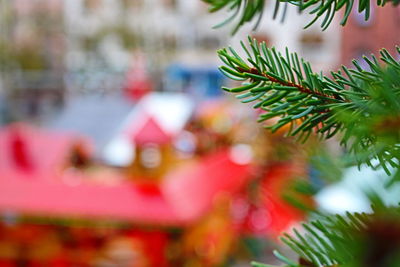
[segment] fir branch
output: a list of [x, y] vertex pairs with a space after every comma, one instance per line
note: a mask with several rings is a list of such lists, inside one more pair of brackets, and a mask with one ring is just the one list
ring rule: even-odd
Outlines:
[[[347, 213], [343, 216], [339, 215], [335, 215], [321, 216], [321, 218], [308, 223], [304, 223], [301, 232], [295, 229], [292, 234], [284, 234], [280, 240], [300, 256], [297, 264], [278, 252], [274, 252], [276, 257], [288, 266], [293, 267], [303, 267], [307, 266], [316, 267], [351, 266], [353, 267], [376, 266], [389, 266], [388, 263], [392, 266], [398, 266], [400, 263], [399, 252], [400, 254], [400, 223], [400, 212], [399, 207], [385, 207], [380, 205], [374, 209], [374, 213], [370, 214], [362, 213]], [[253, 266], [260, 267], [266, 266], [274, 267], [270, 265], [264, 265], [260, 263], [253, 263]], [[371, 248], [377, 249], [372, 251]]]
[[[283, 80], [273, 76], [271, 74], [269, 75], [265, 73], [260, 73], [256, 68], [252, 68], [249, 70], [243, 69], [239, 67], [237, 69], [243, 73], [252, 74], [259, 76], [262, 76], [266, 78], [273, 83], [279, 84], [288, 88], [284, 88], [288, 90], [289, 90], [293, 88], [297, 88], [299, 92], [310, 95], [313, 95], [318, 97], [322, 97], [326, 99], [330, 98], [335, 99], [335, 97], [316, 91], [312, 91], [312, 90], [306, 87], [299, 84], [294, 83], [289, 80]], [[249, 75], [246, 76], [254, 77], [255, 76]], [[282, 89], [285, 87], [280, 87], [278, 88]]]
[[[292, 124], [294, 130], [288, 135], [297, 135], [303, 132], [309, 132], [315, 127], [319, 127], [321, 134], [328, 134], [341, 125], [337, 124], [324, 124], [333, 114], [331, 105], [336, 104], [345, 104], [349, 101], [340, 94], [346, 87], [325, 79], [327, 78], [313, 72], [309, 63], [300, 58], [294, 53], [290, 53], [286, 50], [285, 57], [273, 48], [267, 48], [265, 43], [258, 44], [255, 39], [249, 39], [250, 51], [242, 44], [248, 57], [246, 62], [231, 48], [217, 51], [220, 57], [227, 65], [220, 68], [223, 73], [232, 78], [239, 78], [248, 80], [242, 86], [234, 88], [224, 88], [224, 90], [235, 93], [242, 92], [247, 93], [236, 96], [244, 102], [258, 101], [253, 108], [261, 108], [267, 113], [261, 114], [259, 122], [275, 117], [280, 117], [279, 121], [270, 128], [275, 131], [287, 124]], [[335, 87], [329, 84], [334, 83]]]
[[256, 17], [258, 17], [254, 29], [258, 26], [261, 20], [264, 10], [265, 0], [206, 0], [202, 0], [210, 5], [209, 12], [216, 12], [222, 9], [226, 8], [232, 11], [233, 9], [233, 14], [225, 20], [219, 24], [214, 26], [214, 28], [218, 28], [223, 26], [230, 22], [238, 16], [240, 16], [239, 22], [236, 25], [232, 31], [232, 34], [234, 34], [238, 31], [240, 27], [254, 19]]
[[[367, 22], [370, 18], [372, 6], [376, 4], [376, 6], [381, 7], [385, 6], [390, 1], [394, 7], [400, 4], [400, 0], [376, 0], [376, 2], [369, 0], [361, 0], [357, 1], [353, 0], [328, 0], [324, 1], [316, 0], [276, 0], [273, 15], [274, 20], [277, 16], [281, 5], [284, 4], [284, 8], [282, 14], [282, 22], [286, 16], [287, 4], [291, 4], [297, 6], [300, 12], [305, 11], [315, 17], [304, 27], [308, 28], [322, 18], [321, 27], [323, 30], [327, 29], [332, 22], [337, 13], [344, 13], [340, 23], [343, 27], [347, 22], [350, 15], [355, 8], [358, 13], [364, 13], [364, 18]], [[215, 12], [225, 8], [232, 11], [232, 15], [221, 23], [215, 26], [216, 28], [221, 27], [232, 21], [239, 16], [240, 18], [233, 30], [232, 34], [236, 33], [240, 27], [256, 18], [257, 21], [254, 27], [255, 29], [258, 25], [262, 17], [265, 4], [265, 0], [202, 0], [210, 5], [209, 12]]]
[[380, 165], [389, 173], [388, 163], [391, 167], [399, 167], [400, 157], [400, 134], [396, 131], [390, 131], [389, 128], [397, 127], [400, 122], [400, 82], [398, 78], [400, 74], [400, 63], [384, 49], [381, 52], [380, 62], [372, 54], [371, 59], [364, 57], [369, 69], [363, 69], [357, 61], [353, 62], [355, 69], [349, 69], [343, 66], [341, 70], [331, 73], [331, 78], [327, 76], [313, 72], [309, 63], [298, 57], [296, 53], [289, 53], [287, 49], [284, 55], [272, 48], [268, 48], [264, 42], [260, 44], [254, 39], [249, 38], [248, 46], [242, 43], [243, 50], [247, 56], [246, 61], [232, 48], [218, 50], [218, 55], [226, 65], [219, 68], [230, 79], [243, 81], [242, 86], [222, 89], [234, 93], [242, 93], [236, 96], [244, 103], [255, 102], [254, 108], [259, 108], [264, 111], [259, 118], [260, 122], [274, 118], [278, 118], [276, 123], [268, 127], [274, 132], [286, 125], [290, 125], [287, 135], [296, 136], [303, 142], [313, 131], [324, 138], [329, 138], [341, 132], [341, 142], [355, 157], [358, 164], [365, 163], [371, 165], [371, 159], [375, 158], [380, 161]]

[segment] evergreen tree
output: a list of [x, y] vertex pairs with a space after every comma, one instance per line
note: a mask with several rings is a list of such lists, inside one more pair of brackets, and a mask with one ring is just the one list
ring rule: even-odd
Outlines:
[[[277, 117], [276, 123], [268, 127], [273, 132], [288, 124], [287, 136], [293, 136], [303, 143], [312, 135], [319, 135], [323, 140], [336, 136], [347, 150], [353, 161], [359, 165], [366, 164], [372, 168], [382, 168], [392, 177], [386, 186], [390, 187], [400, 181], [400, 63], [400, 48], [396, 46], [397, 54], [392, 56], [387, 50], [382, 49], [379, 56], [363, 57], [369, 69], [354, 61], [351, 68], [343, 66], [340, 70], [331, 72], [329, 76], [313, 71], [311, 65], [296, 54], [287, 50], [281, 53], [250, 37], [247, 43], [240, 42], [247, 58], [242, 57], [231, 47], [219, 50], [218, 54], [224, 65], [220, 67], [221, 72], [229, 78], [242, 83], [239, 87], [223, 89], [236, 95], [243, 103], [254, 102], [254, 108], [261, 109], [260, 122]], [[349, 266], [353, 267], [376, 266], [400, 266], [400, 206], [385, 206], [378, 197], [370, 195], [373, 205], [373, 213], [348, 213], [344, 216], [336, 215], [320, 215], [319, 219], [304, 224], [301, 232], [295, 229], [293, 234], [284, 234], [281, 239], [300, 257], [296, 263], [278, 252], [274, 252], [277, 258], [289, 267], [312, 266]], [[340, 24], [345, 25], [353, 9], [365, 14], [365, 20], [369, 20], [372, 0], [276, 0], [274, 15], [276, 17], [281, 6], [296, 5], [301, 12], [306, 12], [315, 16], [306, 27], [308, 27], [320, 19], [322, 30], [326, 29], [332, 22], [335, 15], [342, 11], [343, 16]], [[231, 11], [233, 15], [216, 27], [219, 27], [238, 19], [233, 29], [233, 34], [243, 25], [255, 19], [256, 27], [263, 16], [265, 0], [202, 0], [209, 4], [211, 13], [225, 8]], [[400, 5], [398, 0], [377, 0], [376, 5], [382, 8], [390, 4], [394, 6]], [[254, 266], [271, 266], [265, 264], [253, 263]]]

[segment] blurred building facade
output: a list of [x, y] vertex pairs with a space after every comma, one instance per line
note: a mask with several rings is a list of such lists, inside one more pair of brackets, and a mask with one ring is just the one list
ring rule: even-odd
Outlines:
[[7, 111], [5, 120], [19, 120], [27, 118], [34, 118], [41, 114], [53, 110], [63, 102], [64, 92], [63, 74], [65, 70], [64, 65], [65, 45], [66, 39], [63, 33], [64, 25], [62, 18], [63, 6], [63, 1], [27, 1], [23, 0], [9, 1], [1, 1], [1, 13], [0, 28], [2, 29], [0, 37], [1, 51], [1, 82]]
[[[71, 53], [67, 58], [67, 64], [71, 69], [86, 67], [93, 65], [105, 64], [117, 69], [126, 68], [131, 64], [133, 50], [142, 50], [149, 59], [151, 68], [156, 69], [164, 66], [169, 61], [176, 58], [177, 52], [181, 54], [188, 50], [199, 50], [204, 48], [212, 53], [225, 41], [226, 36], [210, 29], [219, 19], [210, 20], [207, 13], [206, 5], [200, 1], [193, 0], [189, 1], [175, 0], [152, 0], [148, 1], [136, 0], [113, 1], [89, 0], [73, 0], [65, 3], [65, 12], [66, 30], [69, 40], [69, 53]], [[199, 59], [203, 58], [200, 54]], [[94, 62], [98, 60], [103, 62]]]
[[[132, 70], [139, 67], [151, 82], [151, 90], [186, 91], [201, 99], [201, 94], [213, 96], [219, 95], [223, 79], [216, 67], [220, 64], [215, 51], [229, 44], [239, 45], [239, 39], [244, 39], [251, 30], [250, 24], [234, 36], [230, 35], [232, 24], [216, 30], [211, 27], [226, 19], [227, 13], [208, 14], [206, 3], [198, 0], [72, 0], [66, 1], [38, 0], [34, 1], [22, 0], [12, 1], [2, 0], [2, 45], [8, 46], [3, 54], [8, 60], [2, 81], [6, 98], [11, 100], [9, 120], [20, 120], [55, 113], [54, 107], [60, 106], [72, 96], [84, 94], [119, 94], [127, 87], [132, 87], [130, 83], [137, 76], [130, 77]], [[268, 2], [266, 8], [267, 14], [253, 36], [282, 51], [287, 46], [292, 51], [298, 52], [314, 65], [315, 70], [327, 70], [338, 64], [337, 60], [340, 46], [340, 31], [337, 23], [333, 23], [326, 33], [321, 33], [318, 25], [302, 32], [302, 26], [312, 18], [298, 15], [296, 9], [288, 8], [285, 23], [272, 19], [273, 3]]]
[[[66, 63], [71, 79], [70, 87], [71, 91], [81, 90], [91, 91], [90, 86], [83, 85], [80, 81], [93, 80], [94, 91], [104, 86], [107, 92], [122, 89], [131, 89], [138, 86], [131, 80], [138, 80], [144, 77], [136, 77], [138, 68], [151, 80], [151, 89], [173, 91], [181, 91], [187, 89], [189, 82], [182, 80], [180, 76], [178, 80], [166, 76], [166, 69], [170, 70], [171, 63], [179, 63], [178, 71], [183, 67], [184, 71], [189, 72], [198, 78], [212, 80], [210, 72], [215, 71], [218, 62], [215, 50], [228, 42], [228, 28], [222, 32], [213, 30], [212, 26], [222, 20], [223, 16], [210, 17], [207, 11], [207, 7], [202, 1], [192, 0], [152, 0], [148, 1], [136, 0], [112, 1], [90, 0], [73, 0], [65, 3], [65, 20], [68, 43]], [[215, 89], [219, 88], [220, 84], [216, 82]]]
[[377, 56], [380, 49], [385, 48], [390, 52], [395, 52], [395, 46], [400, 44], [400, 7], [394, 7], [388, 5], [383, 8], [372, 6], [370, 19], [366, 22], [364, 18], [364, 13], [359, 13], [353, 12], [342, 32], [343, 38], [341, 45], [341, 61], [345, 64], [349, 64], [354, 59], [361, 60], [363, 55], [368, 56], [373, 53]]
[[236, 50], [241, 50], [239, 41], [246, 39], [248, 33], [260, 41], [265, 41], [268, 47], [276, 47], [278, 51], [284, 52], [286, 47], [291, 52], [296, 52], [301, 57], [310, 62], [315, 72], [330, 70], [341, 62], [337, 55], [340, 54], [341, 32], [338, 17], [334, 20], [326, 31], [322, 32], [318, 21], [308, 28], [304, 30], [304, 26], [308, 24], [314, 17], [304, 13], [299, 13], [298, 8], [289, 5], [285, 8], [285, 4], [281, 4], [275, 20], [273, 17], [275, 6], [275, 1], [266, 1], [265, 14], [255, 32], [251, 31], [254, 26], [254, 22], [247, 25], [236, 35], [233, 38], [230, 42]]

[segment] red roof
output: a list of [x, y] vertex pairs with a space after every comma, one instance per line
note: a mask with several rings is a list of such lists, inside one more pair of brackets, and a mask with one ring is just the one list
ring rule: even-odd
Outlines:
[[240, 190], [248, 182], [251, 177], [249, 174], [249, 165], [242, 165], [234, 163], [230, 158], [229, 151], [224, 150], [208, 156], [207, 156], [197, 163], [185, 166], [167, 176], [163, 187], [166, 198], [172, 203], [179, 216], [188, 220], [192, 220], [201, 216], [210, 208], [218, 195], [222, 193], [234, 193]]
[[[142, 192], [138, 187], [133, 184], [127, 183], [121, 183], [117, 185], [111, 185], [91, 184], [84, 181], [85, 177], [81, 177], [74, 175], [64, 175], [63, 180], [58, 181], [54, 181], [53, 177], [45, 177], [48, 179], [40, 179], [36, 176], [27, 179], [24, 173], [17, 173], [3, 172], [0, 176], [0, 210], [4, 212], [9, 211], [33, 215], [56, 216], [74, 216], [87, 218], [91, 218], [95, 217], [100, 218], [130, 220], [141, 222], [166, 223], [177, 223], [177, 218], [161, 195], [147, 194]], [[68, 184], [62, 181], [71, 180], [81, 181], [81, 184]]]
[[165, 144], [170, 142], [171, 140], [171, 136], [164, 131], [153, 117], [150, 116], [146, 116], [144, 124], [143, 122], [143, 126], [138, 129], [133, 133], [128, 133], [128, 135], [131, 135], [132, 140], [138, 145], [142, 145], [150, 143], [159, 144]]
[[40, 172], [44, 171], [46, 172], [57, 171], [66, 166], [68, 159], [73, 148], [78, 145], [83, 148], [88, 155], [91, 149], [88, 141], [82, 137], [72, 134], [54, 132], [41, 130], [24, 124], [14, 124], [0, 129], [0, 170], [22, 170]]
[[[222, 151], [206, 157], [190, 165], [184, 166], [171, 173], [159, 187], [145, 186], [129, 181], [123, 181], [123, 177], [111, 177], [111, 174], [103, 174], [120, 181], [116, 184], [106, 185], [87, 181], [88, 174], [84, 172], [52, 171], [49, 164], [57, 163], [60, 156], [54, 147], [38, 146], [34, 148], [42, 148], [32, 154], [32, 160], [39, 161], [41, 154], [44, 158], [54, 158], [53, 161], [46, 159], [47, 165], [42, 163], [42, 171], [21, 171], [4, 163], [0, 164], [0, 213], [9, 211], [26, 214], [50, 216], [74, 216], [86, 218], [102, 218], [124, 220], [142, 223], [174, 225], [188, 223], [204, 215], [211, 206], [215, 197], [222, 192], [233, 192], [239, 189], [249, 177], [247, 165], [239, 165], [230, 160], [228, 151]], [[2, 148], [0, 159], [8, 159]], [[4, 138], [4, 133], [0, 131], [0, 140]]]

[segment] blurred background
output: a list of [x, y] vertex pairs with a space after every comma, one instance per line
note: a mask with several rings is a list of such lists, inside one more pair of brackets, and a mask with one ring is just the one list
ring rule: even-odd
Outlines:
[[[315, 71], [327, 72], [385, 47], [391, 52], [400, 41], [400, 8], [373, 9], [370, 21], [364, 22], [363, 14], [353, 13], [345, 29], [335, 22], [323, 33], [317, 25], [305, 30], [301, 29], [312, 18], [299, 14], [295, 8], [288, 8], [284, 22], [272, 19], [273, 1], [267, 1], [265, 16], [256, 32], [248, 25], [232, 38], [230, 25], [216, 30], [211, 28], [228, 17], [225, 13], [209, 14], [205, 2], [195, 0], [0, 0], [0, 266], [248, 266], [251, 259], [272, 262], [271, 251], [278, 246], [277, 236], [306, 217], [306, 209], [318, 208], [338, 213], [346, 209], [362, 210], [369, 208], [362, 196], [350, 198], [345, 184], [321, 190], [313, 199], [313, 193], [301, 194], [293, 180], [300, 177], [320, 190], [323, 184], [306, 150], [316, 142], [301, 145], [283, 136], [284, 130], [271, 135], [257, 121], [257, 112], [224, 93], [220, 88], [230, 84], [217, 69], [220, 64], [215, 50], [229, 45], [239, 49], [239, 41], [250, 35], [281, 51], [286, 47], [310, 61]], [[287, 203], [288, 198], [292, 203], [301, 200], [302, 211]], [[328, 150], [341, 154], [333, 140]], [[347, 176], [363, 176], [348, 170]]]

